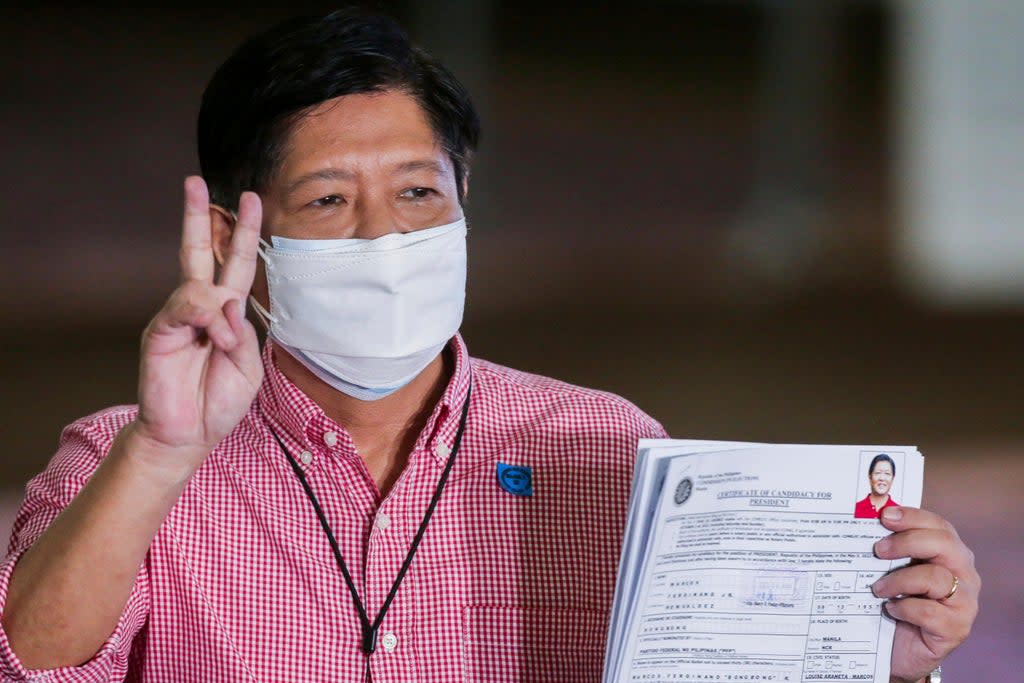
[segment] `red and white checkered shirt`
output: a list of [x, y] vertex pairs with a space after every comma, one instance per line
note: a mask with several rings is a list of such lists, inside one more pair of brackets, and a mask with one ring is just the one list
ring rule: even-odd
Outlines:
[[[264, 351], [265, 381], [248, 414], [196, 472], [154, 538], [117, 627], [94, 658], [80, 666], [43, 672], [25, 670], [0, 629], [0, 675], [14, 681], [292, 682], [361, 681], [368, 663], [361, 649], [361, 627], [350, 594], [310, 502], [269, 428], [274, 429], [302, 468], [320, 502], [371, 619], [389, 592], [447, 461], [471, 380], [472, 392], [464, 437], [449, 479], [410, 568], [382, 624], [377, 649], [368, 659], [372, 681], [600, 681], [607, 628], [637, 440], [665, 436], [661, 426], [624, 399], [470, 358], [460, 336], [452, 342], [456, 362], [453, 377], [420, 436], [398, 481], [383, 501], [348, 434], [278, 370], [268, 344]], [[45, 471], [30, 480], [0, 575], [0, 605], [6, 597], [9, 578], [16, 561], [88, 481], [119, 430], [136, 416], [135, 406], [121, 406], [89, 416], [65, 428], [59, 450]], [[514, 495], [498, 484], [498, 463], [532, 468], [533, 495]]]

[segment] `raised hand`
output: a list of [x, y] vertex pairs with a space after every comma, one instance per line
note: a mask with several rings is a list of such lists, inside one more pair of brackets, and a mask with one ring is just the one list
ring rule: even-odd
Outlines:
[[237, 222], [218, 282], [216, 283], [208, 188], [202, 178], [193, 175], [185, 180], [185, 198], [181, 253], [182, 282], [144, 331], [141, 350], [138, 416], [134, 431], [153, 445], [181, 451], [184, 465], [196, 466], [239, 423], [256, 395], [263, 373], [255, 328], [244, 318], [244, 305], [255, 275], [262, 206], [256, 193], [244, 192], [240, 198]]
[[888, 507], [883, 510], [882, 524], [896, 533], [875, 543], [875, 554], [882, 559], [912, 558], [915, 562], [892, 572], [874, 583], [872, 589], [878, 597], [889, 598], [884, 609], [897, 621], [891, 666], [892, 680], [902, 683], [920, 680], [966, 639], [977, 614], [981, 580], [974, 566], [974, 556], [948, 521], [929, 511], [906, 507]]

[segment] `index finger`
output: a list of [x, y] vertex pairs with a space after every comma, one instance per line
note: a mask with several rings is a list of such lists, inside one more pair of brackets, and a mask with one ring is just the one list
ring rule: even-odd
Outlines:
[[262, 218], [261, 200], [255, 192], [247, 191], [240, 196], [238, 217], [232, 236], [228, 254], [226, 255], [220, 284], [236, 291], [244, 297], [248, 294], [254, 280], [257, 262], [257, 248], [259, 241]]
[[205, 182], [200, 176], [188, 176], [184, 184], [185, 197], [181, 247], [179, 256], [183, 280], [212, 280], [214, 273], [214, 257], [212, 249], [211, 226], [209, 211], [209, 193]]

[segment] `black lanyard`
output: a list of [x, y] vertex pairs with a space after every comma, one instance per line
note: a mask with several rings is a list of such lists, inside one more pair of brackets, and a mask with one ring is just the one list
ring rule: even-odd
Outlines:
[[362, 626], [362, 651], [368, 655], [373, 653], [376, 647], [378, 630], [388, 610], [411, 563], [440, 497], [460, 447], [467, 419], [471, 390], [469, 385], [451, 452], [423, 519], [394, 582], [381, 608], [371, 623], [341, 553], [337, 542], [325, 517], [321, 507], [306, 478], [304, 473], [272, 428], [270, 430], [277, 441], [302, 485], [316, 512], [350, 592]]

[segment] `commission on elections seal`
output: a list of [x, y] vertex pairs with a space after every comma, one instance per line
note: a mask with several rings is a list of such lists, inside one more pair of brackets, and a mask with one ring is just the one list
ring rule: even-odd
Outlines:
[[685, 477], [680, 481], [675, 490], [674, 499], [676, 505], [681, 505], [687, 501], [691, 495], [693, 486], [692, 481], [689, 477]]

